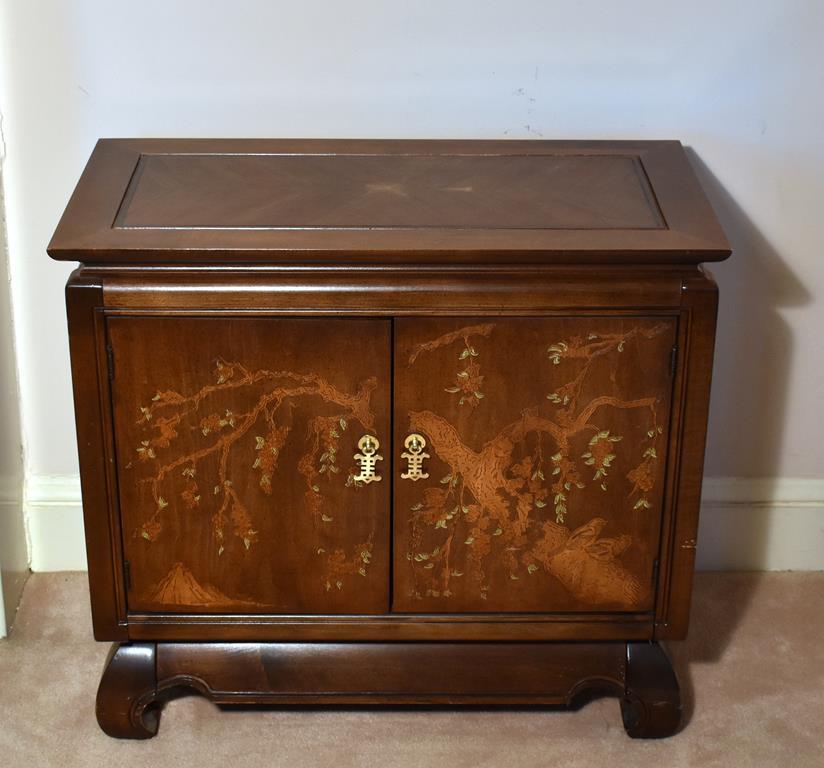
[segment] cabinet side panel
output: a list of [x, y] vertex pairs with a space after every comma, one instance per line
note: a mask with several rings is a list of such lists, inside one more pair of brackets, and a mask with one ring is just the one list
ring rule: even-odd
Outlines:
[[[103, 306], [102, 287], [99, 282], [84, 279], [79, 271], [74, 273], [66, 288], [66, 298], [78, 449], [94, 635], [99, 640], [122, 640], [127, 638], [126, 626], [120, 620], [124, 613], [121, 595], [122, 586], [118, 567], [119, 535], [110, 512], [109, 480], [110, 476], [107, 443], [108, 392], [104, 390], [106, 378], [101, 373], [101, 347], [105, 355], [105, 340], [98, 310]], [[102, 366], [105, 371], [105, 358]]]
[[667, 572], [661, 575], [666, 581], [660, 590], [656, 612], [656, 638], [677, 640], [685, 638], [688, 628], [696, 549], [713, 359], [718, 295], [717, 286], [708, 274], [697, 274], [683, 282], [683, 305], [687, 322], [687, 345], [682, 358], [684, 385], [681, 394], [681, 419], [680, 454], [674, 479], [675, 491], [673, 536], [669, 542], [669, 552], [662, 552], [662, 563]]

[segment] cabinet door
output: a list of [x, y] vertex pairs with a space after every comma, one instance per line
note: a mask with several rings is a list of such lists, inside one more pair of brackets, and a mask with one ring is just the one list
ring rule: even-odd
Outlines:
[[[587, 316], [541, 318], [447, 319], [404, 319], [396, 322], [395, 376], [394, 611], [421, 612], [508, 611], [648, 611], [653, 607], [654, 564], [658, 556], [672, 383], [671, 362], [677, 322], [673, 317]], [[424, 479], [401, 479], [412, 452], [402, 444], [414, 432], [425, 439]]]
[[367, 434], [376, 436], [388, 457], [390, 431], [390, 321], [363, 319], [112, 317], [107, 323], [113, 356], [113, 402], [124, 554], [129, 570], [128, 606], [131, 611], [250, 613], [380, 613], [389, 608], [389, 461], [375, 460], [382, 481], [359, 481], [358, 440]]

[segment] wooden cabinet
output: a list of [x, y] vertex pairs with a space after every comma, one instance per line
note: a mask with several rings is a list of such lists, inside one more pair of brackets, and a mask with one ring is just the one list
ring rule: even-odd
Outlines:
[[81, 261], [66, 288], [95, 637], [115, 642], [98, 694], [98, 721], [112, 736], [147, 737], [157, 729], [156, 702], [171, 688], [190, 685], [219, 703], [570, 704], [587, 687], [611, 690], [621, 698], [625, 726], [632, 736], [667, 736], [679, 722], [678, 685], [658, 641], [683, 638], [687, 629], [715, 322], [716, 288], [699, 263], [726, 257], [730, 250], [677, 142], [113, 141], [99, 142], [48, 249], [53, 258]]

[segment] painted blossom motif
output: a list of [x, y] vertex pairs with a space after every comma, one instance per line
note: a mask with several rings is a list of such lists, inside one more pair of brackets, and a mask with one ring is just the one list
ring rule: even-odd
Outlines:
[[368, 569], [371, 563], [373, 550], [373, 541], [371, 536], [368, 541], [356, 545], [349, 555], [343, 548], [337, 548], [328, 553], [324, 548], [317, 548], [317, 554], [327, 558], [327, 569], [324, 583], [324, 587], [327, 592], [334, 590], [342, 590], [345, 577], [356, 574], [366, 578]]
[[[259, 540], [259, 531], [247, 497], [256, 491], [271, 497], [280, 454], [289, 440], [301, 439], [291, 434], [291, 426], [277, 418], [281, 408], [296, 408], [311, 397], [337, 409], [332, 415], [311, 416], [309, 430], [297, 468], [304, 481], [305, 512], [315, 517], [321, 525], [333, 524], [335, 516], [324, 499], [324, 484], [344, 482], [339, 462], [340, 438], [352, 421], [368, 432], [375, 428], [370, 400], [378, 382], [373, 378], [366, 379], [354, 394], [344, 393], [316, 374], [304, 374], [288, 371], [250, 370], [238, 362], [229, 362], [221, 358], [215, 361], [214, 380], [189, 396], [170, 390], [159, 390], [147, 405], [140, 406], [137, 421], [144, 434], [135, 450], [138, 462], [151, 464], [151, 475], [140, 482], [149, 484], [154, 509], [133, 534], [151, 543], [162, 535], [167, 507], [179, 507], [182, 514], [208, 514], [218, 556], [224, 553], [228, 537], [234, 537], [249, 551]], [[321, 586], [342, 588], [344, 577], [365, 575], [373, 547], [369, 540], [352, 556], [316, 545], [316, 555], [323, 555], [324, 568]], [[246, 411], [210, 410], [213, 395], [243, 388], [257, 393], [256, 399]], [[255, 441], [248, 460], [249, 475], [257, 478], [255, 485], [233, 483], [230, 458], [238, 451], [244, 450], [250, 437]], [[193, 423], [200, 439], [193, 450], [175, 450], [184, 425]], [[217, 458], [217, 470], [205, 469], [207, 460]]]
[[457, 356], [459, 365], [453, 381], [447, 386], [443, 390], [458, 397], [457, 404], [474, 410], [484, 398], [483, 387], [484, 379], [479, 362], [480, 352], [472, 341], [473, 337], [488, 337], [494, 328], [494, 324], [483, 324], [465, 327], [443, 335], [434, 340], [421, 344], [414, 348], [408, 361], [411, 366], [421, 353], [452, 345], [460, 340], [463, 344]]
[[[639, 343], [665, 332], [666, 324], [614, 333], [576, 336], [549, 344], [547, 351], [551, 379], [558, 379], [554, 366], [571, 365], [570, 378], [549, 393], [546, 404], [529, 408], [477, 451], [464, 444], [456, 427], [432, 411], [410, 412], [410, 429], [427, 436], [431, 450], [451, 469], [437, 487], [424, 488], [419, 501], [410, 508], [410, 547], [407, 558], [413, 573], [413, 598], [449, 598], [453, 593], [454, 579], [470, 580], [481, 599], [489, 598], [491, 569], [504, 572], [513, 582], [545, 571], [559, 581], [577, 600], [592, 604], [610, 604], [630, 608], [644, 600], [649, 590], [619, 560], [632, 544], [630, 536], [602, 536], [608, 522], [599, 516], [572, 530], [564, 524], [578, 492], [593, 484], [606, 492], [623, 437], [597, 425], [599, 413], [610, 409], [646, 412], [650, 424], [640, 463], [628, 473], [635, 511], [651, 508], [648, 495], [655, 483], [656, 440], [664, 433], [657, 421], [658, 397], [622, 398], [604, 394], [581, 402], [583, 389], [595, 360], [611, 354], [619, 366], [621, 353], [633, 338]], [[418, 346], [409, 361], [411, 366], [420, 352], [465, 338], [465, 328]], [[589, 434], [586, 450], [573, 452], [573, 440]], [[484, 337], [492, 334], [495, 324], [482, 326]], [[543, 510], [548, 507], [554, 514], [549, 520]], [[464, 569], [455, 568], [455, 562], [466, 564]]]
[[633, 510], [650, 510], [652, 505], [648, 498], [648, 494], [652, 491], [655, 481], [658, 456], [656, 445], [663, 434], [663, 427], [655, 426], [646, 432], [647, 439], [644, 443], [641, 461], [638, 465], [627, 473], [627, 479], [634, 484], [628, 496], [634, 500]]

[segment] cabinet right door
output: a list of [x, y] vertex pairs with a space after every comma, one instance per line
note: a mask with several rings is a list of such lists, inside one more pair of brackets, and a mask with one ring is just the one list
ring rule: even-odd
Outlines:
[[[677, 322], [673, 316], [616, 315], [527, 318], [408, 318], [395, 321], [394, 500], [394, 560], [393, 611], [421, 613], [615, 611], [652, 611], [661, 522]], [[423, 455], [420, 479], [409, 466]]]

